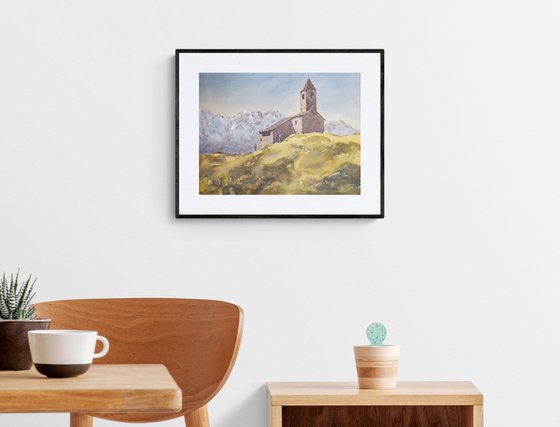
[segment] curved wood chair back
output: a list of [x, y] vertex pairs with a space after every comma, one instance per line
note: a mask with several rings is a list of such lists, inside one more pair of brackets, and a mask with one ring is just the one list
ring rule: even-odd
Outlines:
[[181, 412], [170, 414], [100, 414], [95, 417], [130, 422], [160, 421], [184, 416], [202, 407], [214, 397], [226, 381], [234, 365], [240, 344], [243, 326], [243, 310], [236, 305], [220, 301], [188, 299], [146, 298], [125, 298], [121, 299], [89, 299], [46, 302], [35, 304], [37, 316], [43, 318], [51, 318], [51, 329], [78, 329], [95, 330], [110, 341], [110, 352], [95, 362], [116, 364], [129, 363], [153, 363], [164, 364], [182, 390], [183, 404]]

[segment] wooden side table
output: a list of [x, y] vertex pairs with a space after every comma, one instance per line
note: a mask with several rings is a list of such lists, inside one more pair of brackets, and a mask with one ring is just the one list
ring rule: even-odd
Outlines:
[[295, 383], [268, 383], [269, 427], [393, 427], [483, 427], [483, 395], [471, 382], [400, 382], [395, 390], [382, 391], [360, 390], [355, 382]]
[[106, 365], [94, 363], [86, 374], [73, 378], [46, 378], [33, 369], [25, 371], [0, 371], [0, 413], [33, 413], [40, 412], [103, 413], [154, 412], [178, 412], [182, 406], [182, 392], [165, 366], [156, 364]]

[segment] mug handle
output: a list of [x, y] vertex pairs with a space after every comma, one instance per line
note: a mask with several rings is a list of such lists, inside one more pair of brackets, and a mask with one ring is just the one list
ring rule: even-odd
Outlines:
[[98, 353], [95, 353], [93, 356], [94, 359], [103, 357], [104, 356], [108, 353], [109, 349], [109, 342], [105, 337], [97, 335], [96, 340], [101, 342], [103, 346], [102, 350]]

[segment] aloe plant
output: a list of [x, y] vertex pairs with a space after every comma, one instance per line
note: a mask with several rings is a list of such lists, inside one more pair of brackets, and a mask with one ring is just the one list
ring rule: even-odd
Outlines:
[[35, 318], [35, 307], [29, 305], [35, 294], [33, 290], [37, 278], [32, 280], [31, 274], [27, 280], [19, 282], [19, 269], [14, 278], [14, 274], [10, 275], [10, 280], [8, 281], [4, 272], [0, 283], [0, 319], [30, 320]]

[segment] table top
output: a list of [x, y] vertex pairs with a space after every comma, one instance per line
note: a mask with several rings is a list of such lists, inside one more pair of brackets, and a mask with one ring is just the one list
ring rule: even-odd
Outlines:
[[483, 404], [483, 396], [477, 388], [470, 382], [399, 382], [395, 390], [361, 390], [356, 382], [276, 382], [268, 384], [269, 403], [274, 406], [364, 406], [373, 405], [396, 406], [474, 406]]
[[182, 408], [182, 392], [164, 365], [148, 364], [121, 365], [117, 364], [109, 365], [97, 364], [91, 366], [87, 373], [75, 378], [45, 378], [34, 369], [23, 371], [0, 371], [0, 413], [29, 412], [119, 413], [126, 412], [176, 412]]

